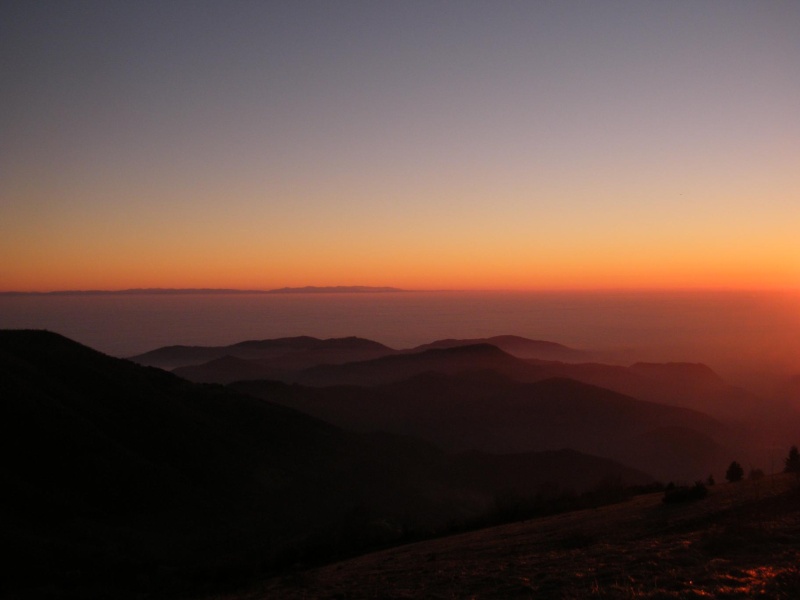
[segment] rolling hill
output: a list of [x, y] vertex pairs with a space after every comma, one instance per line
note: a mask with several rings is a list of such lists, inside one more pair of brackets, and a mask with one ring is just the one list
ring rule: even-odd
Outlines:
[[355, 337], [320, 339], [307, 336], [262, 340], [249, 340], [226, 346], [166, 346], [129, 358], [134, 362], [147, 366], [155, 366], [165, 369], [201, 364], [228, 356], [246, 360], [273, 362], [275, 367], [301, 369], [327, 362], [348, 362], [373, 358], [396, 352], [392, 349], [377, 342]]
[[470, 370], [491, 370], [507, 376], [523, 379], [533, 379], [543, 376], [543, 369], [511, 355], [490, 344], [474, 344], [432, 349], [412, 353], [391, 355], [369, 360], [333, 365], [321, 365], [304, 370], [297, 374], [295, 380], [302, 384], [318, 386], [349, 385], [372, 386], [402, 381], [423, 373], [432, 372], [452, 375]]
[[649, 401], [695, 409], [725, 420], [738, 421], [750, 420], [764, 410], [764, 401], [748, 391], [728, 384], [708, 366], [700, 363], [671, 362], [667, 363], [635, 363], [627, 367], [594, 363], [571, 363], [533, 360], [532, 362], [553, 376], [566, 377], [602, 387]]
[[510, 354], [520, 358], [534, 358], [544, 360], [575, 362], [584, 362], [589, 358], [590, 353], [572, 348], [555, 342], [529, 339], [524, 337], [512, 335], [500, 335], [486, 338], [458, 339], [443, 339], [418, 346], [406, 351], [413, 353], [433, 349], [440, 349], [481, 344], [490, 344]]
[[[445, 339], [404, 350], [395, 350], [377, 342], [357, 337], [322, 339], [305, 336], [267, 340], [253, 340], [225, 346], [166, 346], [129, 358], [139, 364], [173, 370], [191, 381], [225, 383], [237, 380], [275, 378], [285, 381], [298, 380], [300, 372], [324, 365], [335, 365], [353, 362], [361, 362], [392, 355], [416, 355], [432, 350], [456, 349], [471, 346], [490, 345], [518, 358], [529, 358], [552, 361], [585, 361], [589, 354], [560, 344], [510, 335], [476, 339]], [[227, 365], [219, 364], [219, 359], [241, 359], [237, 362], [229, 360]], [[423, 355], [429, 358], [437, 354], [432, 353]], [[305, 378], [313, 378], [310, 373]]]
[[135, 362], [175, 370], [176, 374], [192, 381], [224, 384], [249, 379], [270, 379], [321, 386], [346, 384], [368, 386], [394, 382], [429, 371], [452, 373], [468, 370], [491, 369], [521, 382], [531, 382], [556, 377], [563, 377], [602, 387], [643, 400], [698, 410], [726, 421], [747, 423], [759, 418], [765, 412], [765, 400], [746, 390], [728, 384], [708, 366], [697, 363], [635, 363], [627, 367], [586, 361], [591, 354], [555, 343], [507, 335], [475, 339], [446, 339], [399, 351], [362, 338], [319, 339], [304, 337], [244, 342], [224, 347], [165, 347], [132, 358]]
[[[353, 433], [284, 406], [223, 387], [193, 384], [164, 371], [106, 356], [56, 334], [42, 331], [0, 331], [0, 432], [4, 489], [0, 502], [6, 546], [16, 549], [5, 565], [8, 575], [3, 590], [58, 590], [78, 597], [118, 595], [156, 589], [186, 589], [240, 577], [241, 573], [275, 566], [298, 555], [330, 556], [444, 530], [452, 521], [469, 520], [492, 510], [499, 494], [526, 495], [557, 485], [578, 490], [609, 477], [628, 483], [649, 482], [649, 476], [614, 462], [580, 453], [518, 453], [508, 456], [450, 455], [419, 439], [387, 433]], [[487, 461], [498, 466], [486, 471]]]
[[[230, 383], [247, 380], [269, 379], [321, 388], [350, 387], [349, 392], [328, 390], [321, 397], [306, 390], [287, 404], [346, 428], [366, 431], [380, 429], [420, 436], [453, 451], [476, 449], [493, 452], [522, 452], [569, 447], [632, 464], [665, 479], [690, 479], [721, 471], [730, 457], [732, 448], [750, 461], [763, 461], [763, 447], [789, 438], [770, 414], [770, 407], [752, 394], [729, 385], [706, 365], [693, 363], [635, 363], [628, 367], [586, 362], [569, 362], [519, 357], [548, 351], [578, 358], [582, 353], [557, 344], [512, 336], [496, 336], [491, 338], [441, 340], [405, 351], [393, 351], [381, 346], [382, 356], [349, 362], [345, 353], [337, 361], [302, 353], [287, 354], [271, 359], [245, 359], [225, 357], [202, 364], [176, 369], [176, 373], [195, 381]], [[595, 387], [652, 404], [689, 409], [689, 413], [666, 410], [664, 419], [647, 419], [648, 425], [632, 428], [586, 410], [584, 405], [573, 404], [583, 396], [600, 394]], [[511, 382], [531, 386], [550, 379], [568, 379], [588, 385], [574, 386], [561, 403], [575, 412], [570, 421], [555, 427], [547, 416], [553, 408], [530, 402], [526, 413], [522, 396], [535, 394], [535, 387], [512, 389]], [[432, 373], [450, 376], [446, 384], [426, 375]], [[697, 413], [714, 416], [712, 426]], [[599, 412], [613, 415], [613, 404]], [[246, 389], [261, 396], [257, 385]], [[616, 432], [602, 439], [605, 431]], [[353, 388], [371, 388], [367, 393]], [[489, 342], [502, 344], [506, 351]], [[602, 405], [590, 400], [588, 406]], [[542, 419], [536, 411], [546, 411]], [[510, 395], [518, 395], [510, 404]]]
[[[421, 437], [453, 452], [474, 451], [509, 453], [555, 450], [567, 448], [620, 461], [664, 479], [694, 480], [722, 470], [730, 461], [730, 452], [715, 440], [726, 433], [724, 425], [709, 416], [692, 410], [642, 401], [609, 390], [560, 377], [525, 384], [489, 370], [457, 372], [453, 374], [427, 371], [404, 380], [373, 387], [343, 386], [315, 388], [271, 382], [245, 381], [232, 384], [234, 389], [293, 407], [346, 428], [362, 431], [382, 430]], [[391, 357], [391, 375], [400, 376], [395, 359], [403, 357]], [[469, 347], [469, 351], [483, 356], [483, 347]], [[502, 353], [497, 349], [493, 354], [502, 359]]]

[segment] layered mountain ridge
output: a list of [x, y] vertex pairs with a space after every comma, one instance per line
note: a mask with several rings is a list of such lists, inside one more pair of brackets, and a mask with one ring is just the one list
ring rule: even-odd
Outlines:
[[[444, 530], [453, 521], [473, 519], [493, 509], [498, 494], [535, 495], [554, 487], [579, 491], [607, 478], [632, 485], [649, 482], [650, 476], [613, 461], [578, 452], [521, 452], [506, 456], [451, 455], [423, 440], [405, 435], [350, 432], [293, 409], [222, 386], [194, 384], [162, 370], [107, 356], [53, 333], [38, 331], [0, 331], [0, 380], [2, 387], [0, 431], [4, 446], [0, 467], [4, 474], [4, 495], [0, 498], [9, 544], [18, 551], [7, 564], [15, 586], [36, 581], [73, 587], [110, 578], [108, 585], [139, 581], [143, 571], [151, 578], [200, 577], [224, 564], [272, 564], [290, 552], [324, 542], [327, 552], [340, 552]], [[482, 465], [489, 460], [508, 467], [490, 476]]]

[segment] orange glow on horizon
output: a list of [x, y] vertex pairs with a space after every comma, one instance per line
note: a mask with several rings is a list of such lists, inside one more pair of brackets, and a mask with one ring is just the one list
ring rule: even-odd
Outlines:
[[776, 268], [755, 272], [739, 269], [649, 270], [639, 267], [593, 269], [588, 266], [533, 266], [527, 269], [496, 268], [491, 265], [469, 265], [429, 264], [427, 271], [410, 265], [389, 267], [385, 269], [337, 269], [327, 273], [320, 267], [262, 269], [242, 267], [235, 268], [225, 264], [200, 261], [204, 263], [203, 267], [164, 265], [154, 268], [129, 264], [122, 268], [107, 267], [60, 269], [58, 265], [40, 269], [4, 274], [1, 291], [36, 292], [83, 290], [118, 290], [142, 288], [263, 290], [286, 287], [359, 285], [417, 290], [579, 291], [584, 290], [746, 290], [786, 290], [800, 289], [800, 273]]
[[[712, 11], [692, 3], [639, 3], [621, 19], [617, 8], [603, 3], [513, 3], [499, 11], [479, 3], [433, 4], [420, 11], [395, 2], [337, 7], [334, 20], [326, 7], [248, 2], [248, 10], [190, 11], [131, 3], [128, 12], [103, 5], [90, 12], [63, 6], [59, 39], [52, 40], [52, 14], [22, 2], [3, 66], [9, 91], [1, 118], [0, 154], [5, 158], [0, 179], [0, 291], [156, 288], [264, 288], [359, 285], [428, 290], [796, 289], [800, 284], [797, 231], [800, 220], [800, 129], [795, 100], [800, 93], [795, 54], [800, 7], [785, 2], [778, 11], [753, 3], [724, 3]], [[98, 77], [92, 61], [101, 59], [113, 77]]]

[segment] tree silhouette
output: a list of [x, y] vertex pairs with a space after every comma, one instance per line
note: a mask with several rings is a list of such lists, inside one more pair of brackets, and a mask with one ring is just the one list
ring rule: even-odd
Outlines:
[[733, 461], [728, 468], [726, 472], [726, 479], [732, 483], [741, 481], [743, 477], [744, 473], [744, 469], [737, 461]]
[[696, 481], [693, 487], [685, 486], [675, 486], [671, 489], [666, 489], [662, 501], [667, 504], [674, 503], [680, 503], [703, 499], [708, 495], [708, 490], [705, 484], [700, 481]]
[[800, 453], [797, 446], [792, 446], [789, 452], [788, 456], [785, 460], [784, 472], [789, 473], [795, 473], [796, 476], [800, 477]]

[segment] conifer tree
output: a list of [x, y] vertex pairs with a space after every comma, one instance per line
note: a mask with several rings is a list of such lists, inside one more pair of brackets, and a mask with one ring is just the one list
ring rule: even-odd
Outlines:
[[800, 478], [800, 453], [797, 446], [792, 446], [786, 459], [785, 458], [785, 463], [784, 472], [789, 473], [794, 473]]
[[744, 475], [744, 469], [737, 461], [733, 461], [728, 468], [726, 472], [726, 478], [730, 483], [741, 481]]

